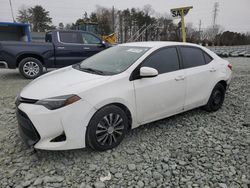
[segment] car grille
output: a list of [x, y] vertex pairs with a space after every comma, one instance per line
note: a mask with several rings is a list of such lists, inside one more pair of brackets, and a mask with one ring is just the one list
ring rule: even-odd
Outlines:
[[38, 132], [37, 131], [29, 118], [24, 112], [19, 109], [16, 110], [18, 125], [20, 135], [25, 143], [29, 146], [33, 146], [35, 144], [40, 140], [40, 136]]

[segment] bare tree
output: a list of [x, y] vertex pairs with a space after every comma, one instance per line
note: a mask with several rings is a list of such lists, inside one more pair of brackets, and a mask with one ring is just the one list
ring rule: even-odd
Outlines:
[[143, 12], [147, 15], [152, 16], [155, 12], [155, 11], [152, 7], [152, 5], [148, 4], [146, 5], [144, 5], [143, 10]]
[[206, 28], [202, 33], [201, 31], [201, 38], [202, 42], [204, 40], [209, 41], [213, 43], [214, 43], [215, 38], [218, 34], [223, 32], [224, 28], [219, 25], [215, 25], [214, 27], [210, 27]]

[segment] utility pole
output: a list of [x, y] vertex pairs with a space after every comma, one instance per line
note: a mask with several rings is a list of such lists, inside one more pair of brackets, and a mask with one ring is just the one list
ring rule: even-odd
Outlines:
[[120, 43], [123, 43], [123, 19], [122, 12], [119, 12], [119, 23], [120, 37]]
[[115, 10], [113, 5], [112, 10], [112, 29], [113, 31], [111, 32], [115, 33]]
[[199, 43], [201, 40], [201, 20], [199, 20]]
[[214, 5], [213, 14], [213, 29], [215, 29], [217, 16], [218, 16], [219, 7], [219, 3], [217, 1]]
[[218, 14], [219, 8], [219, 4], [217, 1], [215, 4], [214, 2], [213, 16], [213, 36], [212, 34], [213, 40], [213, 44], [214, 46], [214, 41], [217, 33], [216, 30], [216, 21]]
[[14, 15], [13, 11], [12, 4], [11, 0], [9, 0], [11, 11], [13, 22], [15, 22]]

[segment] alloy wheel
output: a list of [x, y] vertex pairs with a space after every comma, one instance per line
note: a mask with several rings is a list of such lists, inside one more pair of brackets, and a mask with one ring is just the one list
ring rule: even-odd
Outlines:
[[216, 90], [214, 93], [213, 98], [213, 102], [215, 106], [216, 104], [216, 106], [221, 104], [222, 102], [223, 95], [222, 94], [219, 90]]
[[27, 75], [31, 77], [33, 77], [37, 75], [38, 73], [39, 75], [39, 65], [37, 63], [30, 61], [29, 61], [25, 63], [23, 67], [23, 72]]
[[125, 128], [123, 119], [122, 118], [119, 114], [111, 113], [102, 118], [100, 122], [98, 123], [96, 131], [96, 137], [99, 144], [105, 146], [110, 146], [116, 143], [122, 135], [123, 133], [124, 128]]

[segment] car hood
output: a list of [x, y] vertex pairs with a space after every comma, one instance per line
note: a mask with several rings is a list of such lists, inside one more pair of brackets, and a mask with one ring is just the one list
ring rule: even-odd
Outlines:
[[59, 96], [71, 94], [77, 94], [95, 86], [101, 84], [111, 77], [109, 76], [105, 76], [93, 74], [77, 70], [71, 67], [66, 67], [46, 74], [36, 79], [30, 83], [21, 91], [20, 96], [24, 98], [31, 99], [38, 99], [36, 100], [42, 99]]

